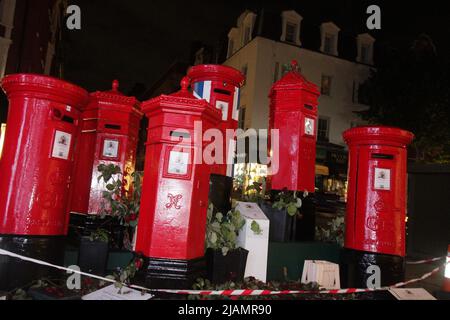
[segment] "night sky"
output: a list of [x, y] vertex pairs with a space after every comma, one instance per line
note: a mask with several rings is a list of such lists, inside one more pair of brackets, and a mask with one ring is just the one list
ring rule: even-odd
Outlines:
[[[254, 9], [270, 1], [232, 1], [214, 0], [206, 1], [194, 0], [188, 1], [154, 0], [73, 0], [71, 4], [78, 4], [82, 11], [82, 31], [68, 31], [67, 36], [65, 78], [82, 86], [90, 91], [109, 89], [112, 78], [120, 79], [122, 91], [127, 92], [137, 83], [142, 83], [148, 87], [160, 78], [174, 61], [187, 61], [191, 54], [192, 44], [196, 41], [212, 44], [219, 39], [225, 38], [230, 28], [234, 26], [239, 15], [246, 9]], [[373, 33], [381, 45], [389, 44], [394, 46], [408, 44], [419, 34], [424, 32], [430, 35], [435, 42], [441, 54], [448, 54], [450, 34], [448, 24], [450, 13], [445, 9], [443, 1], [414, 2], [410, 1], [366, 1], [336, 0], [332, 1], [312, 0], [298, 0], [296, 1], [278, 1], [299, 12], [304, 18], [319, 21], [333, 20], [341, 29], [366, 32], [365, 25], [367, 16], [365, 12], [368, 5], [379, 4], [382, 10], [382, 30]]]

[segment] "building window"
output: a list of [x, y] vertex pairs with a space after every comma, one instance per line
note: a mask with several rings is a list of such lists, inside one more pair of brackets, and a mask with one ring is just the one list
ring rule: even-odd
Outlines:
[[275, 64], [274, 73], [273, 82], [275, 82], [279, 80], [279, 72], [280, 66], [279, 62], [276, 62]]
[[242, 107], [240, 107], [239, 113], [238, 124], [238, 128], [244, 130], [245, 124], [245, 116], [246, 110], [244, 106]]
[[332, 22], [325, 22], [327, 23], [322, 23], [321, 28], [321, 46], [320, 50], [325, 53], [328, 54], [338, 56], [338, 38], [340, 30], [340, 28]]
[[319, 118], [318, 125], [318, 130], [317, 137], [318, 135], [318, 140], [323, 141], [329, 141], [329, 135], [330, 119], [326, 118]]
[[244, 45], [246, 45], [251, 39], [250, 40], [251, 35], [250, 34], [250, 29], [251, 31], [250, 27], [245, 27], [244, 34]]
[[369, 63], [369, 50], [370, 50], [368, 45], [362, 45], [361, 48], [361, 62], [364, 63]]
[[364, 33], [366, 34], [361, 34], [357, 36], [358, 53], [357, 57], [357, 61], [361, 63], [369, 64], [373, 64], [373, 56], [374, 44], [375, 40], [370, 34]]
[[245, 77], [243, 85], [243, 87], [246, 83], [247, 76], [248, 70], [248, 64], [245, 64], [243, 67], [242, 65], [241, 72], [244, 76]]
[[332, 76], [322, 75], [321, 88], [321, 94], [323, 95], [330, 96], [331, 94]]
[[283, 11], [281, 17], [282, 15], [282, 33], [280, 39], [280, 41], [292, 43], [299, 46], [301, 45], [300, 38], [300, 33], [301, 23], [303, 18], [296, 12], [292, 10], [288, 11]]
[[330, 34], [326, 34], [325, 36], [324, 43], [324, 52], [328, 54], [334, 54], [335, 50], [334, 49], [334, 36]]
[[234, 51], [234, 41], [230, 39], [228, 45], [228, 57], [232, 56], [234, 52], [233, 49]]
[[296, 35], [297, 25], [289, 22], [287, 22], [286, 27], [286, 33], [285, 40], [286, 42], [295, 43], [296, 41]]
[[354, 103], [358, 103], [359, 102], [358, 95], [359, 84], [355, 81], [353, 81], [352, 99], [353, 104]]

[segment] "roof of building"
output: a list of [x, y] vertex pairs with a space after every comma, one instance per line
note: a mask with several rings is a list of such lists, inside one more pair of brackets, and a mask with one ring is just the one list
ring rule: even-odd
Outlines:
[[[259, 7], [246, 10], [247, 13], [253, 12], [256, 16], [252, 37], [264, 37], [276, 41], [280, 41], [283, 26], [282, 19], [282, 12], [292, 10], [302, 16], [300, 37], [301, 47], [310, 50], [320, 52], [321, 42], [321, 24], [327, 22], [332, 22], [340, 29], [338, 43], [338, 57], [355, 62], [357, 55], [357, 38], [358, 34], [369, 33], [367, 29], [363, 29], [355, 25], [354, 21], [344, 20], [340, 21], [336, 12], [333, 17], [333, 11], [326, 11], [317, 13], [304, 10], [298, 3], [298, 1], [291, 1], [291, 3], [262, 3]], [[341, 5], [340, 10], [345, 10], [345, 5]]]

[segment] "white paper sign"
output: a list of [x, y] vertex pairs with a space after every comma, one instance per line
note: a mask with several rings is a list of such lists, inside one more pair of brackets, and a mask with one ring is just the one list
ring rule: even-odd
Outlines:
[[55, 132], [55, 136], [53, 144], [52, 155], [55, 158], [67, 160], [69, 155], [71, 143], [71, 134], [64, 132], [56, 130]]
[[82, 297], [82, 300], [149, 300], [154, 296], [150, 294], [143, 294], [139, 291], [125, 287], [123, 287], [119, 294], [119, 289], [114, 286], [115, 285], [111, 285], [106, 287], [86, 295]]
[[168, 173], [171, 174], [186, 175], [188, 171], [189, 157], [189, 153], [175, 151], [171, 151], [169, 156]]
[[[239, 233], [237, 240], [237, 245], [249, 251], [245, 271], [244, 277], [254, 277], [262, 282], [266, 282], [267, 274], [268, 249], [269, 243], [269, 238], [270, 222], [267, 218], [264, 213], [256, 203], [238, 202], [236, 208], [245, 220], [245, 224], [243, 228]], [[252, 229], [252, 224], [257, 222], [260, 232], [256, 234]]]
[[216, 101], [216, 108], [222, 111], [222, 121], [226, 121], [228, 117], [228, 112], [229, 104], [227, 102], [221, 101]]
[[102, 153], [103, 157], [113, 158], [117, 158], [118, 157], [119, 141], [115, 140], [105, 139], [104, 142], [103, 147], [103, 151]]
[[388, 169], [375, 168], [374, 176], [374, 186], [375, 190], [385, 190], [389, 191], [391, 188], [391, 171], [392, 170]]
[[305, 118], [305, 134], [310, 135], [314, 135], [315, 126], [314, 121], [314, 119], [309, 118]]
[[411, 289], [393, 288], [388, 291], [398, 300], [438, 300], [424, 289], [422, 288], [417, 288]]

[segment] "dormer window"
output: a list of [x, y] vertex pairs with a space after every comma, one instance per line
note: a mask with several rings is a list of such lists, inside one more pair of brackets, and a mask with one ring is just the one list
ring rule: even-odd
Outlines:
[[251, 39], [250, 31], [250, 27], [248, 26], [246, 26], [244, 30], [244, 38], [243, 45], [246, 45]]
[[238, 29], [236, 28], [232, 28], [229, 33], [228, 36], [228, 43], [227, 58], [231, 57], [238, 48], [235, 47], [239, 44], [238, 39]]
[[326, 35], [325, 33], [324, 46], [324, 52], [328, 54], [334, 54], [335, 51], [334, 50], [335, 36], [331, 34], [327, 33]]
[[242, 46], [244, 46], [249, 43], [252, 39], [252, 38], [254, 23], [256, 19], [256, 15], [252, 12], [248, 12], [243, 20], [242, 25]]
[[295, 11], [291, 10], [292, 11], [284, 11], [282, 14], [282, 34], [280, 40], [284, 42], [288, 42], [297, 45], [301, 45], [300, 38], [300, 33], [302, 17]]
[[296, 35], [296, 31], [298, 27], [296, 24], [290, 23], [288, 22], [286, 26], [286, 34], [285, 41], [288, 42], [295, 43]]
[[357, 36], [357, 44], [358, 50], [357, 61], [361, 63], [373, 65], [373, 49], [375, 40], [372, 36], [367, 33], [364, 34], [361, 34]]
[[330, 22], [326, 22], [321, 25], [321, 51], [327, 54], [337, 56], [338, 54], [338, 37], [340, 30], [341, 29], [334, 24], [335, 23]]

